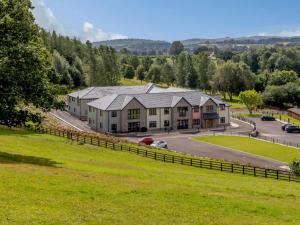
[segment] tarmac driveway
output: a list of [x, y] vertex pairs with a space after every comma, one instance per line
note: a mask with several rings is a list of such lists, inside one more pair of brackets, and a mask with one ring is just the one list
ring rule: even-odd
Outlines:
[[253, 117], [255, 118], [247, 118], [255, 122], [258, 130], [263, 136], [265, 136], [273, 138], [277, 141], [283, 143], [289, 143], [300, 144], [300, 133], [287, 133], [281, 130], [281, 125], [284, 124], [278, 121], [261, 121], [261, 119], [257, 117]]

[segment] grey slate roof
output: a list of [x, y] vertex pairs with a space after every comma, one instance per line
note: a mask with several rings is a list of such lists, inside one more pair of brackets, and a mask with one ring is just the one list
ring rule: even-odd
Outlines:
[[69, 96], [82, 99], [96, 99], [101, 98], [108, 95], [117, 94], [137, 94], [148, 93], [154, 86], [154, 84], [150, 83], [149, 84], [141, 86], [117, 86], [97, 87], [92, 87], [69, 94]]
[[[169, 92], [159, 93], [137, 94], [125, 94], [127, 95], [122, 94], [115, 96], [111, 98], [107, 97], [92, 102], [87, 104], [96, 107], [100, 109], [111, 110], [121, 110], [134, 98], [138, 100], [146, 108], [154, 108], [173, 107], [182, 99], [184, 99], [193, 106], [201, 106], [207, 102], [207, 100], [211, 99], [217, 104], [225, 104], [221, 101], [213, 98], [198, 91], [189, 91], [187, 92]], [[98, 107], [101, 102], [104, 106]], [[96, 104], [93, 103], [96, 102]]]

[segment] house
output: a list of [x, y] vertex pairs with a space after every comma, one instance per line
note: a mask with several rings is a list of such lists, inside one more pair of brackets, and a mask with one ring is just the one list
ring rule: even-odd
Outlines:
[[67, 104], [69, 113], [77, 117], [82, 120], [87, 120], [88, 109], [87, 104], [88, 103], [103, 97], [115, 94], [137, 94], [148, 93], [154, 86], [154, 84], [150, 83], [146, 85], [136, 86], [118, 86], [96, 87], [90, 87], [83, 90], [78, 91], [68, 94]]
[[300, 120], [300, 108], [291, 108], [286, 111], [288, 111], [288, 115], [298, 120]]
[[221, 101], [197, 91], [182, 89], [161, 89], [153, 87], [154, 92], [148, 91], [148, 93], [136, 94], [117, 94], [107, 95], [91, 102], [87, 103], [88, 109], [88, 125], [95, 130], [103, 132], [134, 132], [144, 130], [173, 130], [199, 128], [210, 128], [230, 125], [229, 106]]

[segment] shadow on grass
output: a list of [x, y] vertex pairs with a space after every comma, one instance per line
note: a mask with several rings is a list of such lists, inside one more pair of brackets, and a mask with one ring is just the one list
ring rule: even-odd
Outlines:
[[58, 167], [59, 163], [50, 159], [32, 156], [24, 156], [24, 155], [8, 153], [4, 152], [0, 152], [0, 164], [29, 164], [41, 166], [54, 167]]

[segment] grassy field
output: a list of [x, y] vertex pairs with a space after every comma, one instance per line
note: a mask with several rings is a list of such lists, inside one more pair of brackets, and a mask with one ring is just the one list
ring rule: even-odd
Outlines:
[[246, 137], [226, 136], [221, 135], [219, 136], [208, 136], [198, 137], [194, 138], [195, 140], [226, 147], [241, 151], [248, 152], [257, 155], [263, 156], [281, 161], [289, 163], [296, 158], [300, 158], [300, 151], [296, 149], [259, 140]]
[[145, 81], [141, 81], [135, 78], [131, 79], [123, 79], [123, 77], [120, 81], [120, 85], [123, 86], [133, 86], [144, 85], [148, 83]]
[[0, 128], [0, 224], [132, 224], [237, 224], [300, 224], [300, 184], [233, 174], [159, 162], [127, 153], [117, 152], [88, 145], [79, 145], [62, 138]]
[[288, 122], [289, 120], [289, 122], [294, 124], [300, 126], [300, 121], [286, 114], [274, 114], [274, 117], [282, 120], [283, 121]]
[[230, 101], [228, 96], [226, 100], [224, 98], [223, 101], [224, 101], [230, 105], [231, 107], [231, 109], [246, 109], [245, 105], [243, 105], [240, 101], [238, 96], [233, 96], [233, 99]]

